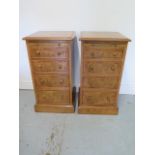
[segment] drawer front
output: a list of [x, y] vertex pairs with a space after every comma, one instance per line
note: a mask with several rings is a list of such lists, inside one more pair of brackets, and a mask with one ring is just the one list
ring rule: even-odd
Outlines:
[[84, 64], [84, 74], [88, 75], [90, 74], [94, 75], [92, 74], [97, 75], [97, 74], [100, 75], [120, 75], [122, 67], [122, 62], [112, 62], [106, 61], [108, 62], [96, 61], [97, 62], [91, 61], [85, 61]]
[[38, 75], [36, 76], [35, 77], [35, 81], [37, 89], [49, 89], [53, 87], [69, 87], [69, 77], [66, 75]]
[[33, 60], [32, 62], [33, 72], [38, 73], [50, 73], [54, 72], [63, 73], [63, 72], [67, 73], [68, 71], [68, 63], [67, 61], [51, 60], [47, 61], [43, 61]]
[[69, 91], [62, 91], [58, 90], [60, 91], [56, 90], [58, 91], [41, 91], [37, 92], [37, 97], [39, 105], [40, 104], [51, 104], [55, 105], [59, 104], [57, 105], [69, 104]]
[[29, 45], [30, 53], [30, 57], [33, 58], [50, 58], [48, 57], [57, 58], [67, 58], [68, 56], [69, 49], [69, 45], [66, 43], [30, 43]]
[[119, 43], [115, 42], [100, 42], [96, 43], [95, 42], [91, 43], [84, 43], [83, 46], [84, 50], [88, 50], [88, 51], [93, 50], [97, 51], [95, 50], [106, 50], [104, 49], [113, 50], [124, 50], [126, 47], [126, 43], [121, 43], [117, 42]]
[[85, 48], [84, 53], [84, 58], [87, 59], [97, 59], [112, 58], [116, 58], [120, 59], [123, 58], [123, 50], [114, 49], [110, 49], [102, 48], [104, 49], [100, 48], [96, 49], [87, 48], [89, 49]]
[[119, 87], [119, 77], [83, 77], [83, 87], [86, 88], [98, 88], [113, 89], [118, 89]]
[[113, 106], [117, 104], [117, 92], [112, 92], [102, 91], [96, 90], [98, 91], [87, 91], [85, 90], [82, 92], [83, 98], [82, 104], [92, 106]]

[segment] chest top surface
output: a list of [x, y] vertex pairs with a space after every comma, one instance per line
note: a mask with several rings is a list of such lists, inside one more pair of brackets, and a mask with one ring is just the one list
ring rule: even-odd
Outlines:
[[73, 40], [75, 36], [75, 33], [72, 31], [39, 31], [23, 38], [23, 40]]
[[132, 41], [130, 39], [118, 32], [81, 32], [80, 36], [80, 40], [83, 41], [126, 41], [124, 42]]

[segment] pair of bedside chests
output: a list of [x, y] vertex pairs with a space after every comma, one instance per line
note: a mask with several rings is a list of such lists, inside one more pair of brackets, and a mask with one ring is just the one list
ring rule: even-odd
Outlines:
[[[126, 53], [127, 45], [130, 40], [126, 37], [119, 33], [115, 32], [81, 32], [80, 38], [81, 42], [81, 63], [80, 82], [80, 86], [78, 98], [78, 112], [85, 114], [118, 114], [118, 98], [121, 79], [124, 63]], [[74, 48], [74, 44], [76, 40], [75, 33], [73, 32], [60, 32], [46, 31], [42, 31], [33, 34], [24, 38], [26, 41], [27, 46], [30, 65], [36, 101], [35, 107], [35, 111], [40, 112], [63, 112], [70, 113], [74, 112], [75, 106], [74, 101], [76, 92], [73, 86], [72, 77], [73, 72], [74, 72], [72, 64], [74, 64], [73, 60]]]

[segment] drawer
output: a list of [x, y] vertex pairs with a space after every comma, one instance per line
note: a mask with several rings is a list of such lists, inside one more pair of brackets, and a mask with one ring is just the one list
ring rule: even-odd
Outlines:
[[52, 87], [69, 87], [69, 76], [65, 75], [61, 75], [62, 74], [58, 75], [39, 75], [35, 76], [35, 82], [37, 89], [41, 89], [39, 90], [46, 89], [52, 89]]
[[87, 49], [88, 48], [84, 49], [84, 58], [87, 59], [97, 59], [112, 58], [119, 59], [123, 58], [123, 50], [117, 49], [112, 49], [100, 48], [96, 49], [98, 48], [94, 49], [89, 48]]
[[67, 73], [68, 71], [68, 61], [56, 60], [49, 60], [43, 61], [45, 60], [33, 60], [32, 62], [33, 72], [38, 73], [56, 73], [54, 72], [59, 73]]
[[30, 55], [31, 58], [50, 58], [48, 57], [57, 58], [67, 58], [68, 56], [69, 49], [69, 45], [66, 43], [29, 43]]
[[83, 87], [86, 88], [98, 88], [113, 89], [118, 89], [119, 87], [119, 77], [115, 76], [117, 77], [113, 77], [109, 76], [111, 77], [105, 76], [107, 77], [83, 77]]
[[56, 90], [54, 91], [38, 91], [37, 94], [38, 103], [41, 104], [51, 104], [55, 105], [59, 104], [57, 105], [69, 104], [69, 91], [63, 91], [65, 90], [61, 91]]
[[82, 104], [92, 106], [112, 106], [116, 105], [117, 101], [117, 92], [115, 91], [111, 91], [95, 90], [83, 90], [82, 93]]
[[87, 51], [96, 50], [106, 50], [104, 49], [113, 50], [124, 50], [126, 47], [127, 46], [126, 43], [114, 42], [93, 42], [91, 43], [84, 43], [83, 46], [84, 50], [89, 50]]
[[89, 75], [89, 74], [96, 75], [120, 75], [122, 67], [122, 62], [120, 61], [84, 61], [84, 67], [83, 65], [84, 74]]

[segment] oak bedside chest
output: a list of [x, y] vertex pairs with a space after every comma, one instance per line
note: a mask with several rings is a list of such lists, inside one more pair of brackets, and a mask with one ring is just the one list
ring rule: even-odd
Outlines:
[[82, 32], [80, 37], [81, 43], [81, 78], [80, 87], [78, 113], [103, 114], [118, 114], [118, 104], [117, 106], [120, 85], [123, 68], [126, 53], [127, 45], [130, 40], [121, 34], [116, 32]]
[[75, 35], [74, 32], [57, 32], [45, 31], [41, 31], [33, 34], [22, 39], [26, 40], [31, 71], [36, 101], [35, 107], [35, 111], [40, 112], [74, 112], [73, 99], [72, 92], [73, 94], [72, 79], [72, 61], [73, 43]]

